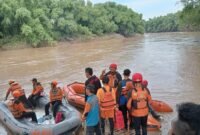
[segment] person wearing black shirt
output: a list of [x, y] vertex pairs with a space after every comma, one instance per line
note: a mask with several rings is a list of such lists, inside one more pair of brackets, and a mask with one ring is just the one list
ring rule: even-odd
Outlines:
[[[94, 85], [95, 89], [95, 94], [96, 94], [98, 89], [101, 88], [101, 84], [99, 78], [94, 75], [93, 74], [93, 69], [89, 67], [85, 68], [85, 73], [87, 80], [85, 82], [85, 87], [89, 84], [90, 84]], [[87, 98], [86, 92], [85, 93], [85, 102]]]
[[128, 123], [127, 114], [127, 110], [128, 112], [126, 105], [128, 100], [127, 99], [127, 92], [129, 92], [125, 90], [127, 89], [126, 87], [127, 85], [126, 84], [127, 82], [131, 82], [132, 84], [132, 80], [128, 77], [130, 77], [131, 71], [129, 69], [125, 69], [123, 75], [124, 75], [124, 79], [123, 80], [119, 82], [116, 93], [116, 98], [118, 106], [119, 106], [119, 110], [122, 112], [124, 120], [125, 129], [127, 129], [127, 121]]

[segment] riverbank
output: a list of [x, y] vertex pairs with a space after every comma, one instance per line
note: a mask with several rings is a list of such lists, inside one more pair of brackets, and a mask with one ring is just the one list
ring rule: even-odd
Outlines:
[[[70, 45], [84, 43], [89, 43], [93, 44], [101, 42], [105, 42], [111, 40], [117, 40], [130, 39], [137, 38], [144, 35], [139, 34], [135, 34], [135, 35], [130, 37], [126, 37], [120, 34], [105, 34], [107, 35], [99, 36], [83, 37], [73, 38], [69, 38], [65, 40], [52, 42], [52, 44], [44, 44], [36, 48], [47, 47], [55, 47], [61, 45]], [[19, 49], [34, 48], [34, 47], [27, 43], [22, 41], [15, 41], [17, 42], [12, 42], [4, 45], [0, 45], [0, 51], [17, 50]]]

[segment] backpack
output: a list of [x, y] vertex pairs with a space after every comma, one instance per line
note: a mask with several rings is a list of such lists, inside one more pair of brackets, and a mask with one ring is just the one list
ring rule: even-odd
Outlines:
[[121, 86], [122, 88], [126, 86], [126, 82], [128, 82], [126, 80], [122, 80], [121, 82]]
[[119, 101], [119, 105], [121, 106], [122, 105], [126, 105], [127, 101], [127, 98], [123, 95], [121, 95]]
[[104, 91], [104, 95], [103, 99], [100, 103], [101, 109], [104, 110], [110, 110], [114, 109], [116, 104], [114, 99], [112, 95], [112, 90], [111, 86], [109, 92], [108, 93], [104, 87], [102, 87], [103, 91]]
[[124, 124], [124, 119], [121, 111], [119, 110], [118, 109], [115, 113], [114, 126], [116, 130], [119, 130], [124, 129], [125, 125]]

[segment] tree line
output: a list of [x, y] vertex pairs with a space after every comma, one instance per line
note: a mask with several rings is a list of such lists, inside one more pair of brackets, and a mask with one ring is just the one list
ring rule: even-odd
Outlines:
[[180, 1], [184, 6], [183, 10], [173, 14], [169, 14], [165, 16], [161, 16], [150, 19], [147, 21], [145, 21], [145, 31], [148, 32], [168, 32], [187, 31], [199, 31], [200, 29], [200, 0], [182, 0]]
[[20, 41], [25, 42], [35, 47], [45, 44], [51, 45], [54, 41], [67, 40], [72, 38], [83, 37], [100, 36], [106, 34], [114, 33], [118, 33], [125, 36], [131, 36], [137, 33], [152, 32], [165, 32], [188, 31], [200, 30], [200, 0], [181, 0], [181, 2], [184, 6], [183, 10], [173, 14], [169, 14], [165, 16], [156, 17], [147, 21], [144, 21], [141, 14], [135, 12], [131, 9], [126, 6], [121, 5], [114, 2], [108, 2], [101, 4], [94, 4], [88, 1], [87, 5], [84, 0], [0, 0], [0, 46], [12, 42], [16, 42]]
[[142, 18], [142, 15], [135, 12], [131, 9], [125, 6], [117, 4], [113, 2], [108, 2], [101, 4], [94, 4], [88, 1], [87, 6], [84, 0], [0, 0], [0, 44], [5, 44], [10, 42], [13, 40], [20, 41], [24, 41], [30, 44], [34, 47], [38, 47], [42, 44], [50, 44], [54, 41], [64, 40], [72, 38], [97, 35], [97, 36], [105, 34], [114, 33], [118, 33], [125, 36], [130, 36], [136, 33], [144, 33], [144, 22]]

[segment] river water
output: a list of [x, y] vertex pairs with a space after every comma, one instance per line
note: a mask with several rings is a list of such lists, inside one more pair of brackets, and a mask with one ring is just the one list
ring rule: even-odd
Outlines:
[[[149, 80], [149, 85], [153, 98], [167, 102], [175, 109], [176, 104], [188, 101], [200, 103], [200, 44], [200, 33], [161, 33], [157, 34], [146, 34], [144, 35], [126, 39], [119, 36], [115, 38], [100, 39], [96, 41], [91, 41], [83, 43], [77, 43], [69, 44], [61, 43], [61, 45], [56, 47], [51, 47], [32, 49], [33, 48], [7, 51], [0, 51], [0, 98], [3, 99], [7, 90], [8, 86], [7, 84], [9, 79], [14, 79], [21, 83], [27, 94], [30, 93], [32, 87], [30, 80], [34, 77], [38, 78], [44, 86], [47, 92], [49, 91], [49, 84], [51, 80], [56, 79], [65, 84], [71, 83], [75, 81], [85, 81], [84, 68], [89, 66], [94, 68], [94, 73], [99, 76], [102, 70], [109, 67], [107, 66], [111, 63], [117, 63], [119, 72], [122, 73], [125, 68], [130, 68], [132, 72], [139, 72], [143, 73], [145, 79]], [[160, 132], [152, 133], [153, 134], [161, 134], [166, 135], [170, 127], [170, 121], [176, 116], [176, 112], [163, 114], [164, 120], [162, 123], [162, 128]], [[0, 134], [7, 134], [7, 132], [1, 125], [0, 130]]]

